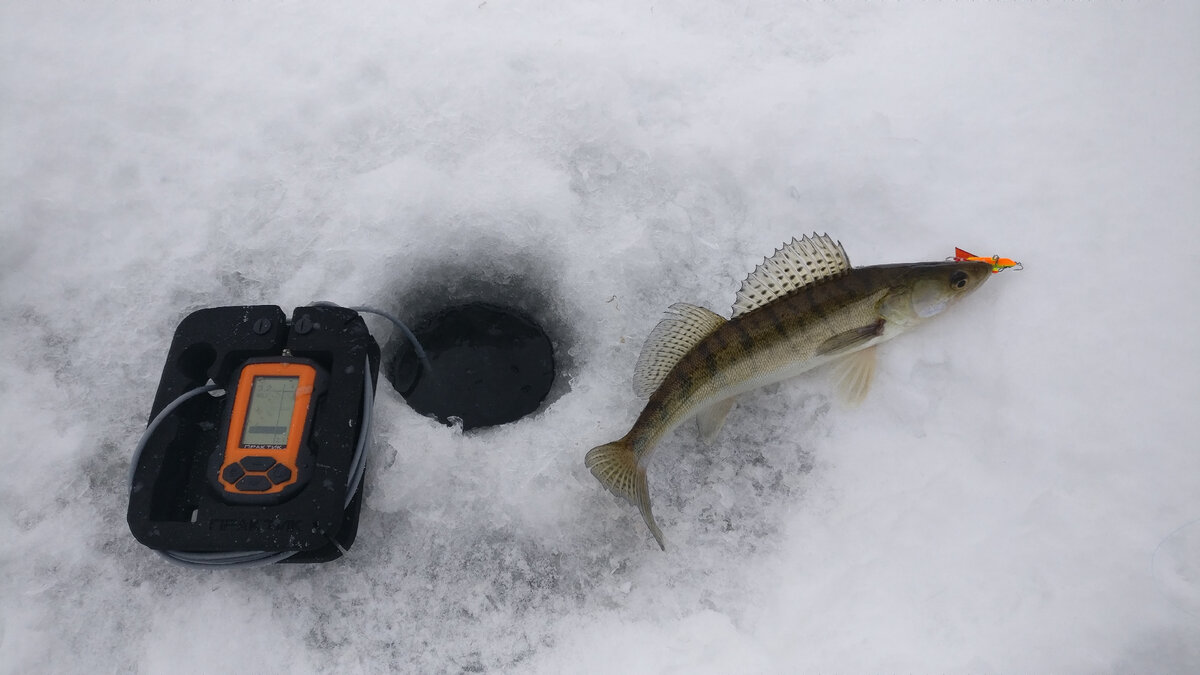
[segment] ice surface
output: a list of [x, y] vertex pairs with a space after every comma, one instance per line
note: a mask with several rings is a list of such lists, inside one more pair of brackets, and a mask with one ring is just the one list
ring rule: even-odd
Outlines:
[[[278, 672], [1200, 672], [1200, 462], [1194, 424], [1200, 393], [1194, 294], [1200, 234], [1200, 11], [1193, 2], [1054, 5], [658, 2], [550, 3], [472, 2], [59, 4], [12, 0], [0, 8], [0, 417], [6, 433], [0, 499], [0, 672], [214, 672], [258, 668]], [[145, 422], [174, 325], [193, 309], [222, 304], [370, 303], [409, 317], [421, 307], [484, 287], [537, 307], [570, 363], [552, 404], [537, 417], [465, 436], [412, 413], [383, 383], [361, 531], [350, 557], [332, 564], [212, 573], [172, 568], [133, 541], [125, 525], [127, 460]], [[874, 391], [857, 410], [834, 404], [821, 373], [744, 396], [712, 450], [684, 426], [653, 456], [648, 475], [669, 551], [658, 552], [635, 511], [604, 491], [581, 465], [586, 450], [623, 434], [639, 410], [630, 386], [639, 345], [671, 302], [694, 302], [726, 314], [742, 277], [784, 240], [814, 230], [840, 238], [855, 265], [945, 258], [955, 247], [1022, 260], [944, 318], [883, 348]]]

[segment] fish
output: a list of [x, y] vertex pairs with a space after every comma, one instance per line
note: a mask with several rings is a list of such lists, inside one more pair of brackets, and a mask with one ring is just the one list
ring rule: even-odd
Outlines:
[[876, 361], [876, 346], [937, 316], [979, 288], [992, 275], [992, 261], [944, 261], [852, 267], [841, 241], [814, 233], [784, 244], [753, 270], [740, 287], [729, 320], [706, 308], [684, 303], [674, 303], [643, 344], [633, 375], [634, 394], [648, 401], [628, 432], [618, 440], [590, 449], [583, 462], [597, 480], [615, 495], [635, 505], [659, 547], [666, 551], [663, 535], [653, 516], [646, 472], [647, 461], [660, 441], [687, 419], [697, 417], [700, 436], [707, 444], [715, 440], [738, 395], [836, 362], [835, 379], [843, 399], [852, 404], [862, 401], [871, 385]]

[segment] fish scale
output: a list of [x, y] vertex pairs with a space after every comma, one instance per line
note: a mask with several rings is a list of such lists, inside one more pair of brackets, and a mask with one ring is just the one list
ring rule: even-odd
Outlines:
[[986, 282], [992, 268], [986, 262], [954, 261], [851, 267], [842, 246], [824, 234], [792, 241], [758, 266], [742, 285], [732, 318], [727, 321], [705, 309], [678, 303], [647, 339], [635, 373], [635, 392], [650, 392], [648, 402], [627, 434], [619, 440], [591, 449], [584, 462], [606, 488], [636, 505], [660, 547], [665, 548], [662, 535], [653, 517], [645, 472], [645, 462], [662, 438], [684, 421], [698, 414], [702, 432], [708, 438], [715, 437], [738, 394], [792, 377], [835, 360], [844, 364], [845, 399], [860, 400], [871, 380], [875, 344], [891, 338], [936, 315]]

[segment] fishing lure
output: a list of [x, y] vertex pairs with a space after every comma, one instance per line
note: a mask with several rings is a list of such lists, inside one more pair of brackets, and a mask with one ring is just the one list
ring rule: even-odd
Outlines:
[[1005, 269], [1010, 269], [1019, 270], [1023, 269], [1023, 265], [1019, 262], [997, 256], [987, 257], [976, 256], [960, 248], [956, 248], [953, 260], [958, 262], [967, 261], [975, 261], [988, 263], [992, 265], [992, 273], [997, 273]]

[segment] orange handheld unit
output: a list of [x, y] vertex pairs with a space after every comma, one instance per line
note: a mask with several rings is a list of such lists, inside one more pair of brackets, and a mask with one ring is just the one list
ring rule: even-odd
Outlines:
[[232, 391], [226, 392], [229, 403], [225, 414], [219, 459], [210, 477], [222, 498], [233, 503], [276, 503], [289, 497], [305, 485], [311, 474], [312, 454], [309, 445], [313, 417], [327, 380], [322, 368], [311, 360], [281, 356], [249, 360], [241, 366], [232, 379]]

